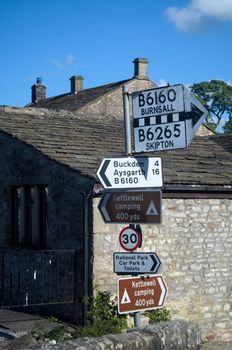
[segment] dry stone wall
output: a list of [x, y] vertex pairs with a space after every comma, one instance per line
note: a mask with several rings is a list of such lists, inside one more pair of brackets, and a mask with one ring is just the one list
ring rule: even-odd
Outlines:
[[[182, 318], [199, 322], [203, 331], [203, 339], [228, 341], [232, 340], [232, 287], [232, 200], [228, 199], [163, 199], [163, 220], [161, 225], [142, 225], [143, 233], [143, 241], [142, 248], [137, 250], [143, 252], [155, 251], [162, 262], [159, 271], [163, 276], [168, 288], [166, 303], [167, 308], [171, 310], [173, 319]], [[118, 277], [113, 271], [113, 253], [122, 251], [118, 241], [119, 231], [126, 225], [108, 224], [104, 223], [97, 207], [99, 199], [95, 198], [94, 207], [94, 284], [99, 286], [99, 290], [108, 290], [117, 295], [116, 281]]]
[[99, 337], [86, 338], [79, 338], [67, 341], [56, 345], [50, 344], [42, 344], [42, 346], [35, 345], [35, 349], [66, 350], [137, 350], [151, 350], [149, 349], [158, 350], [197, 350], [200, 348], [201, 340], [201, 330], [198, 324], [194, 322], [187, 322], [183, 320], [178, 320], [170, 322], [163, 322], [155, 325], [151, 325], [138, 329], [132, 329], [125, 333], [121, 334], [111, 334]]

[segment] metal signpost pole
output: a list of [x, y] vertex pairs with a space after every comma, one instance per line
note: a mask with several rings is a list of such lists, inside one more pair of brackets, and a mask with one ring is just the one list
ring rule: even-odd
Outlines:
[[[123, 85], [123, 99], [124, 119], [124, 123], [125, 143], [125, 151], [127, 155], [131, 155], [132, 150], [131, 149], [131, 138], [130, 119], [129, 99], [128, 85]], [[140, 312], [135, 312], [134, 315], [134, 326], [136, 327], [140, 327], [141, 324], [140, 319]], [[135, 228], [136, 226], [134, 223], [133, 227]]]
[[125, 150], [127, 155], [131, 155], [131, 136], [130, 121], [129, 102], [129, 96], [128, 87], [127, 85], [123, 85], [123, 100], [124, 118], [124, 123], [125, 141]]

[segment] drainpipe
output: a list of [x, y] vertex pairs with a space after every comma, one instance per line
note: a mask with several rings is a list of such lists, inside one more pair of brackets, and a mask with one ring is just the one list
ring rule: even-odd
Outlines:
[[[89, 198], [91, 195], [91, 191], [85, 191], [84, 193], [83, 191], [84, 201], [84, 298], [89, 297], [89, 246], [89, 235], [90, 237], [89, 228], [89, 221], [90, 217], [89, 208]], [[83, 321], [84, 319], [84, 324], [86, 327], [87, 321], [87, 316], [88, 306], [85, 302], [84, 305], [84, 316]]]

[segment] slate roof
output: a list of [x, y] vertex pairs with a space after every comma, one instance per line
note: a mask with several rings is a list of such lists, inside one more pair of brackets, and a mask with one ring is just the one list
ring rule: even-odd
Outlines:
[[[97, 180], [96, 176], [96, 172], [102, 158], [108, 157], [125, 156], [124, 139], [124, 129], [123, 122], [119, 120], [111, 118], [104, 119], [95, 117], [94, 120], [87, 116], [83, 118], [70, 112], [58, 112], [32, 108], [21, 109], [6, 107], [0, 107], [0, 130], [9, 134], [34, 147], [50, 158], [80, 172], [82, 174]], [[224, 187], [231, 190], [232, 182], [232, 134], [222, 135], [204, 136], [196, 136], [187, 148], [160, 152], [151, 152], [143, 154], [143, 156], [160, 156], [162, 159], [165, 186], [203, 186], [207, 189], [211, 188]]]
[[49, 109], [62, 110], [64, 109], [70, 111], [74, 111], [94, 101], [99, 98], [105, 94], [114, 90], [134, 79], [125, 80], [96, 87], [82, 90], [74, 94], [68, 93], [49, 98], [42, 101], [37, 102], [33, 104], [29, 104], [28, 107], [32, 106], [36, 108], [45, 108]]

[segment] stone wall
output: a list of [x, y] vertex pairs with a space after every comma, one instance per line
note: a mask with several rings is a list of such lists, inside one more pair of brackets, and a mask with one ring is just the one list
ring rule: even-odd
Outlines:
[[[142, 225], [143, 233], [143, 241], [142, 248], [136, 251], [148, 252], [155, 251], [161, 260], [161, 267], [159, 271], [163, 276], [168, 288], [166, 303], [167, 308], [171, 310], [173, 319], [182, 318], [199, 322], [202, 327], [204, 340], [218, 340], [228, 341], [232, 340], [232, 300], [231, 296], [232, 274], [232, 200], [228, 199], [163, 199], [163, 221], [161, 225]], [[108, 224], [104, 223], [97, 207], [99, 199], [95, 197], [94, 206], [94, 284], [98, 285], [100, 290], [109, 290], [116, 294], [116, 287], [117, 275], [113, 273], [113, 252], [122, 251], [118, 241], [120, 229], [127, 225]]]
[[[98, 99], [97, 98], [95, 102], [91, 102], [88, 106], [88, 103], [85, 107], [78, 109], [78, 113], [86, 113], [95, 115], [100, 116], [109, 117], [113, 117], [119, 119], [123, 119], [123, 103], [122, 90], [121, 85], [119, 88], [114, 90], [110, 93], [106, 94]], [[153, 88], [155, 87], [154, 83], [149, 80], [145, 80], [133, 79], [128, 84], [128, 91], [130, 92], [143, 90]]]
[[167, 322], [163, 322], [159, 324], [153, 325], [138, 329], [133, 329], [123, 334], [112, 334], [99, 337], [75, 339], [61, 343], [56, 345], [36, 346], [36, 349], [65, 350], [136, 350], [183, 350], [197, 350], [200, 348], [201, 340], [201, 330], [198, 324], [191, 322], [187, 322], [183, 320], [176, 320], [178, 321]]
[[83, 218], [84, 212], [84, 192], [92, 190], [93, 181], [75, 172], [43, 155], [38, 151], [13, 137], [0, 133], [0, 167], [1, 171], [0, 186], [1, 199], [0, 206], [1, 225], [0, 246], [6, 246], [11, 242], [12, 234], [12, 205], [11, 190], [12, 186], [16, 186], [37, 185], [42, 184], [47, 186], [46, 197], [47, 209], [46, 245], [46, 249], [83, 249], [83, 242], [84, 222]]
[[[0, 232], [0, 248], [2, 252], [6, 251], [14, 257], [14, 253], [23, 249], [32, 250], [31, 246], [20, 246], [16, 244], [13, 245], [12, 212], [12, 186], [41, 185], [46, 185], [46, 234], [44, 246], [36, 248], [41, 250], [45, 249], [50, 250], [75, 250], [78, 260], [75, 267], [76, 274], [74, 279], [76, 298], [79, 304], [64, 304], [64, 306], [54, 305], [51, 308], [47, 307], [38, 307], [38, 313], [42, 310], [50, 312], [53, 315], [65, 316], [70, 321], [80, 321], [82, 317], [82, 305], [83, 287], [84, 283], [83, 279], [84, 249], [84, 194], [92, 189], [93, 181], [85, 177], [50, 159], [32, 147], [4, 133], [0, 132], [0, 167], [1, 171], [0, 182], [0, 192], [1, 196], [0, 207], [0, 215], [1, 219]], [[6, 288], [10, 288], [10, 283], [4, 283], [5, 294], [7, 294]], [[5, 281], [8, 281], [7, 272], [10, 274], [10, 271], [5, 271]], [[21, 293], [26, 293], [22, 286]], [[47, 291], [45, 287], [43, 291], [46, 295]], [[56, 275], [53, 280], [56, 284]], [[29, 301], [31, 296], [29, 293]], [[35, 289], [33, 293], [37, 292]]]

